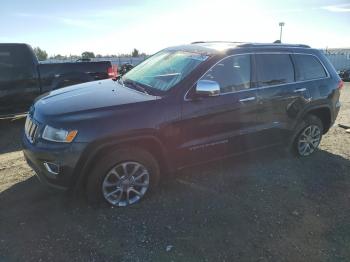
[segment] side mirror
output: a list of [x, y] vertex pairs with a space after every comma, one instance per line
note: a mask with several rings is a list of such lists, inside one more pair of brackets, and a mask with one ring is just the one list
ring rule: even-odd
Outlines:
[[196, 89], [196, 95], [200, 97], [205, 97], [218, 96], [220, 93], [220, 86], [218, 82], [209, 80], [200, 80], [197, 82]]

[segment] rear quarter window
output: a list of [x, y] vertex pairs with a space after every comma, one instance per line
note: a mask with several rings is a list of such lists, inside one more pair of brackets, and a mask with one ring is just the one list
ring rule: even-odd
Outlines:
[[257, 84], [259, 87], [277, 85], [283, 84], [290, 83], [294, 82], [294, 68], [289, 54], [255, 54], [257, 79]]
[[319, 60], [315, 56], [311, 55], [310, 55], [297, 54], [293, 55], [294, 59], [297, 69], [297, 73], [296, 75], [297, 81], [301, 81], [317, 79], [323, 78], [327, 77], [327, 74], [323, 66]]

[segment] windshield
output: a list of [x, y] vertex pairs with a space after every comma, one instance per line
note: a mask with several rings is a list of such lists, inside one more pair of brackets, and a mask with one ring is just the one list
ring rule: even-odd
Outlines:
[[132, 81], [141, 84], [145, 87], [155, 89], [161, 91], [166, 91], [172, 88], [191, 72], [201, 63], [209, 57], [201, 54], [182, 51], [172, 51], [166, 50], [158, 53], [149, 58], [129, 72], [123, 77], [123, 82]]

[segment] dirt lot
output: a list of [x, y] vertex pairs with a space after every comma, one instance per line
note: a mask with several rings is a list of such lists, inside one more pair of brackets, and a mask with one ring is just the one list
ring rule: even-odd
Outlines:
[[[143, 202], [130, 208], [122, 209], [113, 208], [95, 209], [88, 207], [85, 202], [61, 193], [48, 190], [39, 183], [23, 160], [19, 139], [23, 125], [22, 121], [0, 122], [0, 261], [276, 261], [350, 261], [350, 134], [338, 127], [333, 127], [322, 141], [321, 148], [313, 157], [306, 159], [290, 158], [272, 150], [215, 163], [183, 171], [174, 178], [163, 181], [159, 191]], [[337, 123], [350, 123], [350, 85], [346, 84], [342, 94], [342, 107]]]

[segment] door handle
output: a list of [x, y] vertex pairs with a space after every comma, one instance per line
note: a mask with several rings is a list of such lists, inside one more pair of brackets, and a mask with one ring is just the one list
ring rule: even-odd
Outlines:
[[298, 89], [295, 89], [294, 91], [295, 93], [299, 92], [303, 92], [306, 91], [306, 88], [302, 88]]
[[256, 97], [247, 97], [249, 98], [240, 99], [239, 102], [243, 102], [252, 101], [256, 99]]

